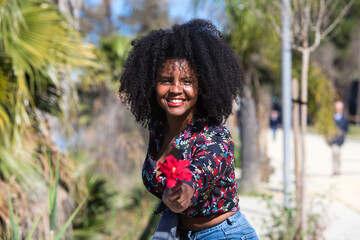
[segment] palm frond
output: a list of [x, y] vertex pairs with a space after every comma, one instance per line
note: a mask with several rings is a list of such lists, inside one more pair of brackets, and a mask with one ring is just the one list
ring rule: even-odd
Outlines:
[[[84, 43], [79, 33], [70, 29], [54, 5], [42, 1], [30, 0], [8, 0], [1, 6], [0, 17], [0, 63], [7, 59], [11, 67], [8, 71], [11, 76], [7, 76], [2, 70], [0, 74], [0, 129], [1, 133], [0, 147], [4, 149], [0, 155], [1, 167], [1, 174], [9, 178], [14, 174], [18, 175], [18, 180], [25, 179], [30, 183], [29, 175], [34, 176], [39, 171], [38, 166], [32, 158], [32, 149], [27, 148], [25, 136], [31, 129], [35, 119], [28, 114], [37, 109], [34, 100], [35, 90], [42, 92], [48, 87], [50, 82], [54, 84], [54, 88], [60, 88], [60, 77], [69, 82], [70, 89], [75, 89], [71, 82], [70, 71], [85, 67], [96, 66], [95, 61], [94, 46]], [[31, 152], [26, 152], [27, 157], [23, 158], [25, 148]], [[12, 83], [11, 88], [7, 87], [8, 82]], [[76, 95], [72, 93], [72, 99], [76, 99]]]
[[[36, 114], [38, 110], [36, 99], [37, 95], [47, 95], [51, 86], [58, 93], [67, 94], [76, 101], [76, 92], [73, 83], [73, 73], [77, 72], [79, 80], [84, 68], [91, 68], [98, 67], [95, 59], [94, 46], [84, 42], [80, 34], [70, 28], [55, 6], [43, 0], [0, 0], [0, 135], [0, 177], [3, 181], [20, 183], [21, 187], [28, 194], [33, 189], [41, 190], [46, 188], [47, 182], [49, 181], [47, 171], [41, 159], [45, 148], [50, 148], [49, 138], [41, 139], [41, 133], [38, 129], [39, 120]], [[61, 161], [59, 177], [62, 185], [75, 181], [71, 174], [66, 175], [66, 163]], [[60, 108], [64, 111], [64, 103], [58, 99]], [[69, 90], [61, 88], [64, 82], [69, 86]], [[18, 220], [21, 227], [24, 223], [23, 218]]]

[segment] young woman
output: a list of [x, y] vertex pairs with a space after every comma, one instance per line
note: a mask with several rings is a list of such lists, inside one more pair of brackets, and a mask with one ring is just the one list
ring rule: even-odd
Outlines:
[[[133, 48], [127, 60], [120, 80], [121, 84], [119, 91], [122, 101], [128, 104], [137, 121], [147, 126], [149, 130], [148, 152], [143, 167], [142, 176], [145, 187], [162, 201], [155, 213], [164, 212], [152, 239], [164, 239], [164, 235], [179, 239], [258, 239], [254, 230], [240, 211], [234, 172], [234, 142], [224, 122], [231, 113], [233, 100], [241, 93], [242, 80], [238, 61], [233, 51], [222, 38], [221, 34], [212, 23], [206, 20], [196, 19], [181, 25], [175, 25], [170, 29], [152, 31], [147, 35], [133, 42]], [[190, 164], [187, 168], [191, 171], [192, 177], [190, 181], [178, 181], [175, 187], [167, 188], [165, 175], [158, 168], [169, 154], [180, 160], [189, 160]]]

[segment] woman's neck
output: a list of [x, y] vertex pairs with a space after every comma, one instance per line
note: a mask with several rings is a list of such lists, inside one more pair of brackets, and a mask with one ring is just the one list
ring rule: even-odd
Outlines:
[[194, 114], [189, 114], [185, 116], [176, 117], [172, 116], [167, 116], [167, 129], [169, 134], [174, 137], [178, 136], [186, 127], [193, 118], [194, 116]]

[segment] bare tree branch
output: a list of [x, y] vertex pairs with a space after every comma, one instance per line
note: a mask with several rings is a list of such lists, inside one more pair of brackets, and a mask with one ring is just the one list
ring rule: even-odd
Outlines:
[[307, 47], [309, 45], [308, 42], [310, 31], [310, 11], [311, 7], [309, 3], [304, 7], [303, 14], [304, 18], [303, 23], [301, 35], [302, 35], [302, 45], [303, 47]]
[[[355, 1], [356, 0], [346, 0], [347, 2], [344, 7], [341, 7], [344, 0], [292, 0], [292, 10], [291, 14], [292, 18], [291, 24], [292, 32], [292, 48], [301, 52], [305, 51], [306, 47], [312, 53], [320, 44], [322, 39], [328, 36], [340, 22]], [[266, 4], [269, 17], [269, 21], [273, 28], [280, 37], [282, 37], [281, 27], [277, 18], [275, 18], [281, 14], [281, 1], [270, 1], [263, 0]], [[314, 36], [313, 42], [312, 40], [312, 36]]]
[[300, 12], [300, 8], [299, 1], [297, 0], [293, 0], [293, 4], [292, 17], [292, 21], [291, 21], [299, 32], [301, 30], [299, 30], [300, 28], [300, 24], [301, 20], [299, 15], [298, 13]]
[[292, 15], [292, 19], [291, 23], [292, 25], [293, 33], [297, 34], [300, 30], [301, 29], [300, 24], [301, 21], [298, 12], [299, 14], [299, 9], [300, 9], [298, 0], [293, 0], [293, 6]]
[[[311, 11], [312, 14], [311, 15], [312, 23], [314, 23], [317, 21], [317, 15], [319, 11], [321, 2], [323, 0], [318, 1], [315, 1], [313, 4], [313, 9], [315, 10]], [[312, 24], [314, 25], [316, 24]]]
[[[325, 2], [325, 6], [322, 17], [322, 26], [326, 26], [325, 27], [329, 25], [329, 22], [331, 22], [331, 18], [335, 18], [333, 17], [336, 16], [336, 11], [341, 8], [338, 5], [340, 0], [332, 0]], [[331, 3], [333, 4], [330, 4]]]
[[320, 32], [321, 27], [326, 10], [325, 5], [326, 5], [324, 0], [320, 0], [320, 4], [317, 15], [317, 19], [314, 27], [314, 31], [318, 31]]
[[321, 35], [322, 39], [326, 37], [337, 25], [345, 15], [348, 11], [352, 5], [355, 1], [356, 0], [350, 0], [346, 5], [341, 11], [335, 19], [324, 31]]
[[309, 47], [309, 51], [312, 52], [320, 45], [321, 41], [322, 40], [321, 35], [319, 31], [318, 30], [315, 34], [315, 38], [314, 43], [310, 46]]
[[330, 19], [334, 16], [336, 16], [336, 12], [342, 7], [338, 5], [344, 0], [327, 0], [327, 3], [325, 7], [326, 10], [324, 16], [324, 20], [323, 22], [327, 25], [330, 21]]
[[303, 52], [304, 50], [304, 48], [294, 43], [292, 43], [292, 48], [300, 52]]

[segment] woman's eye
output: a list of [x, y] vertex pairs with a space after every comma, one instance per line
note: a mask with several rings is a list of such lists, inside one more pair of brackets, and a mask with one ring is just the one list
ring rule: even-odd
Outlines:
[[161, 79], [160, 78], [159, 83], [165, 84], [169, 84], [170, 83], [169, 79]]
[[183, 84], [187, 85], [191, 85], [192, 84], [192, 80], [188, 79], [185, 79], [183, 82]]

